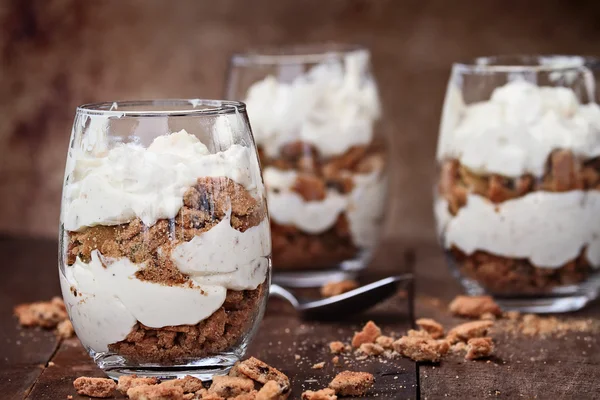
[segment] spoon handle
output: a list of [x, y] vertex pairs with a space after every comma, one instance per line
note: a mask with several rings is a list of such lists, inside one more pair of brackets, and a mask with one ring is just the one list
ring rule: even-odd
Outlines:
[[297, 310], [299, 306], [299, 302], [295, 296], [291, 292], [280, 286], [276, 284], [271, 284], [270, 287], [269, 295], [283, 299], [287, 301]]

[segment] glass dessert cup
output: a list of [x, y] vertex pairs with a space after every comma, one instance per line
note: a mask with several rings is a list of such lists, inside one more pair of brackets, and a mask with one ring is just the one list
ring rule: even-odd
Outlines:
[[573, 56], [507, 56], [475, 59], [472, 63], [454, 64], [446, 93], [437, 152], [439, 176], [434, 205], [438, 234], [452, 270], [469, 294], [491, 294], [504, 309], [538, 313], [574, 311], [581, 308], [597, 297], [600, 286], [600, 134], [600, 108], [597, 103], [598, 60]]
[[381, 232], [387, 193], [386, 143], [377, 125], [381, 112], [376, 82], [371, 73], [369, 50], [353, 46], [320, 45], [273, 49], [232, 56], [226, 98], [242, 100], [246, 103], [263, 170], [271, 221], [273, 249], [274, 281], [287, 286], [319, 286], [329, 281], [352, 278], [368, 264]]
[[271, 238], [263, 184], [258, 159], [243, 103], [194, 99], [123, 102], [85, 105], [77, 109], [67, 160], [61, 210], [59, 270], [62, 293], [77, 336], [99, 367], [111, 378], [126, 374], [167, 378], [188, 375], [210, 380], [214, 374], [223, 374], [242, 357], [262, 318], [268, 294], [271, 264]]

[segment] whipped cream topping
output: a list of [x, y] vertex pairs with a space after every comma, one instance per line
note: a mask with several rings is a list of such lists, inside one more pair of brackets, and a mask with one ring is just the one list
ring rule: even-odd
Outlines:
[[542, 268], [557, 268], [576, 258], [582, 250], [586, 248], [586, 257], [593, 266], [600, 267], [600, 191], [574, 191], [555, 193], [537, 191], [516, 199], [509, 200], [499, 204], [494, 204], [484, 197], [473, 194], [468, 195], [466, 205], [460, 209], [454, 218], [448, 211], [448, 203], [442, 199], [436, 200], [435, 209], [439, 232], [446, 248], [455, 246], [467, 254], [471, 254], [478, 250], [485, 251], [501, 256], [516, 258], [527, 258], [534, 266]]
[[355, 188], [348, 194], [344, 195], [332, 190], [328, 190], [325, 199], [317, 201], [306, 201], [298, 194], [290, 190], [297, 177], [297, 171], [284, 171], [271, 167], [266, 167], [263, 174], [267, 193], [270, 217], [277, 223], [283, 225], [292, 225], [304, 232], [311, 234], [320, 234], [334, 226], [340, 214], [345, 212], [348, 219], [350, 230], [354, 244], [359, 247], [371, 248], [375, 245], [377, 238], [385, 204], [387, 185], [386, 177], [380, 169], [368, 174], [356, 174], [352, 176]]
[[[214, 227], [191, 240], [177, 245], [171, 253], [171, 258], [179, 270], [189, 275], [193, 283], [180, 286], [172, 286], [136, 279], [135, 274], [145, 264], [135, 264], [126, 258], [113, 259], [104, 257], [95, 249], [89, 264], [78, 259], [74, 265], [65, 267], [65, 275], [61, 274], [61, 284], [64, 298], [78, 336], [83, 343], [96, 351], [106, 351], [108, 345], [125, 339], [137, 321], [154, 328], [175, 325], [195, 325], [211, 315], [224, 303], [227, 290], [254, 290], [267, 278], [270, 261], [271, 246], [268, 219], [242, 233], [232, 228], [228, 216]], [[71, 288], [75, 289], [79, 296], [72, 294]]]
[[245, 100], [256, 143], [261, 146], [269, 156], [276, 157], [281, 146], [294, 141], [302, 141], [314, 145], [325, 157], [342, 154], [353, 146], [369, 144], [372, 140], [374, 122], [380, 117], [380, 106], [376, 84], [368, 71], [370, 54], [366, 51], [355, 51], [345, 55], [342, 60], [336, 59], [316, 65], [304, 74], [300, 74], [291, 82], [284, 82], [271, 75], [249, 87]]
[[153, 225], [157, 220], [175, 217], [182, 205], [184, 192], [200, 177], [228, 177], [252, 191], [262, 185], [256, 164], [255, 155], [251, 148], [235, 144], [223, 151], [211, 154], [207, 147], [194, 136], [183, 131], [156, 137], [147, 148], [135, 143], [116, 143], [109, 151], [100, 139], [92, 148], [92, 153], [75, 154], [68, 167], [63, 199], [62, 221], [66, 230], [74, 232], [93, 225], [115, 225], [128, 222], [138, 217], [147, 225]]
[[540, 178], [543, 174], [547, 158], [554, 149], [570, 149], [575, 155], [585, 158], [600, 157], [600, 108], [597, 103], [580, 104], [573, 90], [562, 87], [541, 87], [523, 80], [515, 80], [503, 86], [495, 89], [489, 101], [486, 101], [465, 105], [459, 90], [451, 81], [449, 85], [441, 123], [437, 154], [437, 160], [456, 158], [464, 165], [477, 173], [486, 174], [494, 173], [509, 177], [517, 177], [528, 173]]

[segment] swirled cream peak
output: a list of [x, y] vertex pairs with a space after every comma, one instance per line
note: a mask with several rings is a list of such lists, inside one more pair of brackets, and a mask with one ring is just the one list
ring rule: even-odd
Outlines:
[[354, 145], [366, 145], [372, 141], [373, 125], [380, 114], [377, 86], [367, 70], [369, 63], [369, 53], [365, 51], [355, 51], [344, 56], [343, 61], [336, 59], [316, 65], [306, 73], [298, 76], [291, 82], [284, 82], [271, 75], [250, 86], [245, 100], [257, 144], [262, 146], [269, 156], [277, 156], [280, 147], [288, 142], [301, 141], [313, 144], [325, 156], [342, 154]]
[[516, 80], [494, 90], [489, 101], [486, 101], [465, 105], [457, 87], [450, 83], [443, 113], [437, 156], [438, 160], [449, 158], [459, 159], [462, 164], [478, 173], [494, 173], [509, 177], [516, 177], [529, 173], [539, 177], [543, 175], [547, 158], [554, 149], [568, 149], [578, 156], [589, 158], [600, 155], [600, 108], [597, 103], [580, 104], [573, 90], [562, 87], [541, 87], [523, 80]]
[[228, 177], [250, 190], [260, 184], [260, 178], [252, 169], [254, 155], [250, 148], [238, 145], [231, 145], [227, 150], [211, 154], [207, 147], [194, 136], [184, 130], [158, 137], [146, 148], [136, 143], [120, 143], [105, 152], [92, 155], [72, 151], [71, 156], [74, 160], [72, 169], [66, 180], [63, 204], [62, 221], [66, 230], [76, 231], [88, 226], [121, 224], [138, 217], [147, 225], [152, 225], [159, 219], [175, 217], [182, 205], [184, 192], [200, 177]]

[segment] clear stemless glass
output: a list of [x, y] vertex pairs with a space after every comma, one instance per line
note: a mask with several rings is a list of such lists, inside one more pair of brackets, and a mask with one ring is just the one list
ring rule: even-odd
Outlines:
[[445, 100], [437, 152], [439, 172], [435, 210], [439, 236], [454, 272], [469, 294], [491, 293], [504, 308], [530, 312], [564, 312], [579, 309], [597, 296], [600, 285], [600, 148], [600, 108], [597, 102], [599, 62], [595, 59], [575, 56], [504, 56], [478, 59], [453, 66]]
[[369, 263], [381, 231], [387, 191], [386, 148], [384, 137], [376, 126], [381, 114], [377, 86], [371, 71], [369, 50], [357, 46], [321, 45], [265, 50], [232, 56], [226, 98], [246, 101], [264, 174], [272, 228], [274, 281], [291, 286], [317, 286], [329, 281], [352, 277]]
[[165, 377], [191, 375], [208, 380], [215, 374], [224, 374], [243, 355], [263, 315], [270, 280], [271, 252], [270, 229], [259, 163], [244, 105], [236, 102], [195, 99], [117, 102], [85, 105], [77, 108], [67, 159], [61, 211], [59, 272], [63, 296], [77, 336], [101, 369], [113, 378], [126, 374]]

